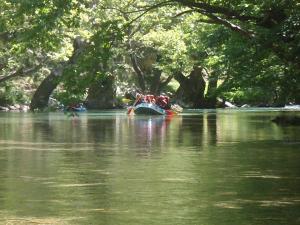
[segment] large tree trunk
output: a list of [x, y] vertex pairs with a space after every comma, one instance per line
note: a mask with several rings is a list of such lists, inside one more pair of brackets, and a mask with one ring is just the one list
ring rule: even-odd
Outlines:
[[205, 104], [205, 108], [216, 108], [217, 102], [217, 97], [216, 93], [217, 87], [218, 78], [216, 74], [211, 74], [208, 79], [208, 86], [207, 93], [205, 97], [206, 102]]
[[84, 40], [79, 37], [74, 38], [73, 47], [73, 54], [69, 59], [67, 62], [62, 62], [56, 67], [58, 68], [52, 69], [52, 70], [49, 76], [45, 78], [35, 92], [31, 101], [30, 106], [31, 110], [39, 109], [43, 109], [47, 107], [49, 99], [52, 93], [55, 89], [59, 83], [59, 78], [62, 74], [65, 67], [69, 65], [77, 63], [76, 62], [76, 61], [85, 48], [86, 48], [87, 44]]
[[298, 95], [295, 97], [295, 104], [300, 105], [300, 94], [296, 94]]
[[57, 71], [53, 70], [49, 76], [45, 78], [35, 92], [31, 101], [30, 105], [30, 109], [32, 110], [39, 109], [43, 109], [47, 107], [48, 105], [49, 98], [53, 91], [57, 86], [59, 84], [58, 77], [59, 75], [60, 77], [62, 73], [62, 69], [58, 69]]
[[205, 81], [202, 74], [203, 72], [201, 67], [196, 67], [196, 65], [190, 75], [186, 77], [181, 73], [179, 73], [175, 74], [175, 78], [180, 84], [180, 86], [176, 94], [175, 98], [183, 105], [187, 107], [198, 108], [203, 108], [205, 104], [204, 97], [205, 85]]
[[114, 99], [115, 99], [114, 78], [113, 76], [109, 76], [91, 85], [88, 92], [88, 96], [86, 101], [86, 105], [88, 109], [109, 109], [114, 108], [115, 104]]
[[161, 90], [160, 89], [160, 82], [161, 84], [160, 80], [162, 72], [163, 71], [154, 68], [153, 71], [153, 76], [151, 80], [150, 89], [150, 93], [155, 95], [159, 95]]
[[130, 57], [133, 67], [134, 70], [137, 75], [137, 78], [140, 89], [141, 87], [141, 92], [144, 93], [146, 89], [145, 79], [144, 74], [141, 69], [138, 63], [138, 61], [134, 53], [132, 53], [131, 52]]
[[295, 74], [295, 85], [294, 90], [295, 90], [293, 94], [294, 98], [294, 103], [298, 105], [300, 105], [300, 72], [296, 73], [298, 72], [293, 73]]

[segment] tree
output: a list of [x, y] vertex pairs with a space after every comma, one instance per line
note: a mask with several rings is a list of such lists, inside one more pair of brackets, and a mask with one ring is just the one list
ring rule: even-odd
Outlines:
[[50, 5], [45, 1], [35, 1], [31, 0], [25, 1], [15, 1], [1, 0], [0, 2], [2, 9], [0, 20], [0, 59], [0, 75], [2, 72], [1, 82], [14, 78], [27, 75], [37, 71], [45, 62], [47, 58], [42, 55], [50, 55], [51, 51], [56, 51], [61, 45], [66, 34], [60, 31], [67, 28], [65, 27], [76, 23], [78, 5], [71, 0], [61, 1], [52, 1]]
[[39, 109], [43, 109], [47, 107], [48, 105], [49, 97], [60, 82], [60, 78], [62, 75], [64, 71], [68, 66], [76, 64], [77, 61], [86, 47], [87, 44], [80, 38], [78, 37], [74, 40], [73, 45], [73, 53], [71, 57], [70, 57], [68, 61], [64, 62], [57, 63], [54, 68], [51, 69], [51, 71], [50, 75], [45, 78], [38, 87], [33, 96], [30, 105], [31, 110]]
[[[285, 76], [291, 88], [290, 92], [294, 97], [294, 102], [299, 102], [299, 81], [300, 68], [299, 65], [299, 47], [300, 40], [299, 36], [300, 24], [299, 10], [300, 6], [297, 2], [292, 0], [282, 1], [264, 1], [252, 3], [254, 1], [209, 1], [181, 0], [173, 0], [169, 1], [152, 1], [152, 5], [144, 8], [144, 10], [152, 10], [157, 7], [169, 6], [183, 6], [180, 13], [176, 15], [185, 18], [190, 14], [198, 14], [198, 23], [203, 23], [220, 25], [228, 29], [241, 36], [244, 40], [246, 44], [251, 42], [253, 47], [264, 49], [264, 51], [268, 51], [284, 63], [285, 67]], [[286, 84], [282, 83], [280, 85], [288, 85]], [[282, 86], [281, 89], [287, 89]]]
[[[129, 1], [113, 0], [107, 1], [93, 0], [75, 1], [71, 0], [59, 1], [35, 1], [31, 0], [23, 1], [0, 0], [4, 10], [0, 16], [0, 85], [4, 86], [11, 82], [22, 80], [28, 75], [39, 79], [33, 81], [35, 86], [39, 84], [37, 80], [44, 80], [37, 89], [32, 100], [32, 108], [44, 108], [50, 95], [66, 98], [76, 96], [83, 101], [88, 96], [88, 102], [95, 102], [104, 90], [110, 90], [110, 98], [115, 98], [115, 90], [118, 95], [133, 89], [156, 94], [167, 91], [177, 93], [177, 97], [194, 107], [214, 107], [218, 96], [234, 101], [238, 104], [249, 102], [253, 104], [274, 104], [281, 105], [290, 102], [300, 102], [299, 86], [300, 68], [299, 64], [300, 28], [299, 5], [295, 0], [254, 2], [249, 0], [241, 1], [213, 0], [209, 1], [183, 0], [143, 0]], [[77, 48], [73, 43], [79, 36], [84, 44]], [[109, 88], [100, 88], [107, 84]], [[103, 104], [114, 105], [107, 102]]]

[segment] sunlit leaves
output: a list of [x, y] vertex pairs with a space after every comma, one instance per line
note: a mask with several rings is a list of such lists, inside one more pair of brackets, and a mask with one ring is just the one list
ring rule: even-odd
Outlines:
[[[275, 1], [271, 0], [261, 1], [242, 0], [178, 1], [170, 1], [156, 0], [50, 0], [0, 0], [1, 9], [0, 14], [0, 52], [1, 76], [12, 72], [15, 68], [32, 66], [41, 63], [50, 70], [59, 62], [67, 62], [73, 53], [72, 41], [79, 36], [87, 41], [88, 47], [79, 58], [77, 62], [67, 68], [64, 73], [65, 87], [72, 91], [83, 92], [88, 85], [108, 73], [120, 74], [118, 85], [133, 80], [132, 66], [128, 57], [133, 52], [141, 61], [148, 55], [155, 54], [151, 62], [151, 68], [159, 69], [165, 75], [171, 75], [175, 70], [188, 73], [195, 64], [205, 68], [212, 74], [216, 74], [224, 83], [222, 91], [242, 91], [250, 85], [256, 85], [255, 91], [268, 88], [276, 90], [281, 90], [296, 86], [299, 73], [300, 50], [300, 5], [295, 1]], [[229, 21], [235, 25], [255, 34], [255, 38], [246, 38], [209, 18], [209, 13]], [[205, 3], [215, 11], [209, 11], [209, 8], [198, 10], [193, 12], [187, 7], [189, 2]], [[146, 76], [151, 76], [151, 72], [147, 71]]]
[[148, 33], [143, 36], [141, 40], [146, 47], [150, 47], [156, 50], [161, 57], [160, 62], [156, 65], [167, 72], [171, 72], [177, 70], [184, 70], [186, 66], [188, 60], [187, 55], [187, 49], [186, 45], [184, 41], [184, 34], [179, 30], [174, 30], [176, 29], [170, 30], [159, 29], [157, 30], [152, 30]]
[[63, 76], [60, 78], [63, 82], [65, 87], [70, 93], [77, 94], [84, 94], [89, 86], [94, 82], [98, 81], [105, 78], [109, 73], [109, 61], [112, 55], [112, 49], [114, 44], [122, 40], [122, 32], [119, 28], [118, 21], [107, 21], [102, 23], [100, 28], [91, 37], [87, 42], [85, 48], [81, 50], [79, 54], [75, 64], [69, 65], [64, 71]]

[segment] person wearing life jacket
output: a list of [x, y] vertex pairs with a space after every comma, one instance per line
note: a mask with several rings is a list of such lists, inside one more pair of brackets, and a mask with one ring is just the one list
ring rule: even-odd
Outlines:
[[170, 101], [169, 97], [164, 95], [159, 95], [161, 96], [157, 96], [156, 99], [156, 104], [163, 109], [167, 110], [170, 109], [171, 105], [170, 106]]
[[130, 114], [134, 114], [134, 108], [135, 106], [144, 102], [145, 102], [145, 96], [139, 93], [136, 94], [136, 99], [132, 106], [128, 107], [127, 114], [132, 115]]
[[154, 95], [146, 95], [145, 97], [145, 101], [146, 103], [150, 103], [155, 104], [156, 102], [155, 103], [155, 99]]
[[145, 98], [145, 96], [141, 94], [138, 93], [136, 96], [136, 100], [133, 106], [140, 104], [146, 101], [144, 100]]

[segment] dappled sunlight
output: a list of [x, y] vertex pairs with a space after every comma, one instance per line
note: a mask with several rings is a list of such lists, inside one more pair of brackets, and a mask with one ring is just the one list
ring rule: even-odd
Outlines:
[[50, 218], [52, 217], [47, 218], [43, 218], [27, 217], [6, 217], [8, 218], [4, 218], [0, 219], [0, 223], [2, 220], [4, 224], [9, 225], [31, 225], [35, 224], [52, 225], [70, 225], [74, 223], [71, 221], [75, 221], [84, 218], [82, 217], [78, 217], [62, 218], [64, 219], [58, 218]]
[[198, 183], [200, 182], [193, 178], [165, 178], [161, 180], [164, 182], [175, 182], [190, 183]]
[[25, 146], [23, 145], [34, 146], [51, 146], [55, 147], [64, 145], [68, 145], [81, 146], [94, 146], [98, 144], [87, 142], [61, 142], [57, 143], [53, 142], [35, 142], [37, 141], [31, 142], [22, 141], [6, 140], [0, 140], [0, 144], [3, 145], [7, 144], [10, 145], [18, 145]]
[[[246, 171], [245, 173], [244, 171], [240, 177], [243, 178], [252, 178], [269, 179], [289, 179], [292, 177], [285, 176], [281, 176], [269, 174], [263, 174], [262, 172], [258, 171]], [[300, 179], [300, 177], [293, 177], [293, 179]]]
[[85, 212], [89, 212], [104, 213], [128, 213], [131, 211], [127, 210], [121, 210], [109, 208], [95, 208], [91, 209], [83, 209], [79, 211]]
[[22, 180], [31, 182], [32, 181], [36, 182], [38, 181], [42, 181], [47, 182], [45, 181], [51, 182], [51, 180], [55, 180], [57, 178], [53, 177], [40, 177], [24, 176], [20, 176], [20, 177]]
[[231, 202], [221, 202], [214, 204], [215, 207], [227, 209], [242, 209], [242, 207], [237, 205], [235, 204], [237, 203]]
[[271, 175], [245, 175], [247, 174], [243, 175], [240, 177], [249, 178], [255, 178], [270, 179], [283, 179], [284, 177], [277, 176]]
[[264, 200], [246, 199], [237, 199], [234, 201], [238, 204], [245, 205], [254, 204], [252, 205], [256, 205], [259, 207], [271, 207], [269, 208], [278, 207], [282, 207], [295, 206], [299, 206], [300, 208], [300, 199], [286, 198], [281, 198], [283, 199]]
[[74, 151], [93, 151], [96, 149], [94, 148], [85, 147], [77, 148], [58, 148], [54, 147], [50, 148], [32, 147], [18, 146], [19, 147], [14, 146], [10, 146], [8, 147], [4, 147], [0, 150], [4, 151], [6, 150], [11, 151], [9, 150], [25, 151], [53, 151], [51, 152], [67, 151], [71, 152]]
[[282, 198], [284, 199], [274, 200], [262, 200], [242, 199], [238, 199], [229, 201], [219, 202], [214, 204], [215, 207], [230, 209], [241, 209], [244, 207], [251, 205], [255, 205], [258, 207], [267, 207], [272, 208], [277, 207], [281, 207], [298, 206], [296, 205], [300, 206], [300, 201], [298, 200], [290, 199], [286, 199]]
[[105, 183], [84, 183], [82, 184], [76, 183], [72, 184], [63, 184], [53, 185], [50, 187], [85, 187], [94, 186], [105, 185]]
[[286, 201], [278, 200], [280, 201], [272, 200], [270, 201], [260, 201], [260, 206], [263, 207], [282, 207], [290, 205], [292, 205], [297, 204], [293, 201]]

